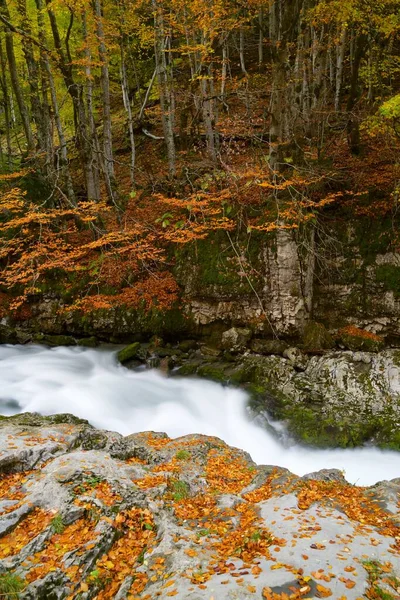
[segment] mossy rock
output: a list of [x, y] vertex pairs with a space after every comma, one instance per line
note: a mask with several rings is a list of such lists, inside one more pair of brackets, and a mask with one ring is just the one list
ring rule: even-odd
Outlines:
[[183, 352], [188, 352], [197, 348], [197, 342], [194, 340], [184, 340], [179, 342], [179, 349]]
[[94, 348], [98, 346], [98, 341], [96, 337], [92, 336], [92, 337], [83, 338], [78, 340], [77, 343], [78, 346], [93, 348]]
[[13, 328], [6, 325], [0, 325], [0, 343], [5, 344], [15, 344], [19, 342], [18, 337], [16, 332]]
[[225, 370], [228, 365], [212, 364], [206, 364], [200, 366], [197, 371], [197, 374], [201, 377], [212, 380], [218, 382], [226, 382], [227, 376]]
[[39, 333], [34, 335], [32, 339], [33, 342], [38, 344], [45, 345], [50, 347], [69, 346], [76, 346], [76, 341], [73, 337], [66, 335], [51, 335], [43, 334]]
[[346, 327], [338, 332], [338, 341], [347, 349], [353, 351], [379, 352], [384, 349], [385, 345], [383, 338], [370, 332], [353, 327]]
[[336, 345], [333, 338], [323, 324], [313, 321], [309, 321], [306, 325], [304, 329], [303, 336], [303, 349], [310, 351], [318, 351], [327, 349], [331, 349]]
[[393, 291], [395, 296], [398, 298], [400, 295], [400, 266], [395, 265], [391, 264], [384, 264], [376, 266], [376, 281], [382, 284], [385, 290]]
[[17, 415], [7, 416], [0, 416], [0, 426], [15, 425], [21, 426], [44, 427], [49, 425], [62, 424], [84, 425], [91, 427], [88, 421], [77, 417], [69, 413], [63, 413], [47, 416], [43, 416], [37, 413], [22, 413]]
[[176, 375], [184, 377], [189, 376], [195, 375], [201, 363], [199, 362], [191, 363], [193, 362], [186, 362], [178, 368], [175, 372]]
[[142, 346], [139, 342], [135, 342], [120, 350], [117, 354], [117, 358], [120, 363], [123, 364], [131, 360], [144, 360], [143, 353], [141, 352]]

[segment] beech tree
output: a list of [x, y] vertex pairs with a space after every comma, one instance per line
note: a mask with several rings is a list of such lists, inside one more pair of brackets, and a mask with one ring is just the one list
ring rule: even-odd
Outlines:
[[[3, 228], [4, 258], [7, 268], [2, 283], [12, 288], [12, 278], [25, 289], [34, 289], [32, 269], [27, 280], [19, 277], [30, 261], [43, 274], [67, 267], [53, 252], [57, 244], [76, 266], [96, 250], [112, 271], [108, 246], [127, 249], [114, 253], [119, 259], [131, 250], [138, 253], [143, 231], [152, 248], [201, 238], [217, 228], [230, 232], [233, 228], [276, 233], [314, 251], [317, 214], [337, 190], [329, 190], [331, 156], [328, 151], [338, 138], [347, 140], [347, 160], [363, 154], [363, 131], [387, 133], [393, 141], [399, 128], [393, 99], [398, 95], [400, 0], [151, 0], [80, 0], [0, 0], [0, 140], [3, 175], [16, 169], [38, 172], [46, 190], [37, 205], [21, 203], [19, 217], [29, 216], [30, 242], [34, 248], [44, 224], [49, 228], [33, 261], [23, 238], [25, 225], [4, 205], [5, 220], [13, 224]], [[147, 269], [162, 269], [157, 251], [150, 266], [142, 260], [141, 277]], [[243, 207], [254, 202], [258, 217], [248, 218]], [[2, 179], [0, 185], [9, 193], [8, 180]], [[79, 246], [90, 250], [87, 254], [76, 252]], [[32, 226], [40, 213], [39, 230]], [[100, 250], [89, 245], [104, 242]], [[130, 283], [124, 272], [123, 285]]]

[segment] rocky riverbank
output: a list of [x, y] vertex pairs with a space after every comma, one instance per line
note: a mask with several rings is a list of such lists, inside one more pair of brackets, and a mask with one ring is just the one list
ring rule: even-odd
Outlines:
[[[336, 447], [349, 448], [369, 443], [384, 448], [400, 450], [400, 348], [385, 348], [379, 336], [354, 328], [342, 330], [335, 340], [322, 325], [312, 324], [305, 331], [301, 345], [297, 346], [290, 345], [289, 341], [256, 337], [249, 328], [230, 328], [216, 335], [198, 339], [185, 339], [171, 344], [154, 335], [149, 342], [137, 341], [125, 347], [119, 346], [118, 360], [129, 368], [158, 368], [172, 376], [195, 376], [245, 388], [251, 395], [251, 409], [262, 417], [267, 414], [274, 419], [285, 422], [287, 430], [294, 440], [322, 448]], [[49, 346], [97, 346], [99, 342], [95, 337], [82, 338], [63, 335], [37, 334], [28, 336], [21, 330], [14, 330], [15, 342], [32, 341]]]
[[[368, 344], [358, 346], [359, 349], [328, 349], [308, 353], [279, 340], [246, 339], [246, 330], [232, 329], [222, 335], [222, 345], [199, 344], [194, 341], [186, 341], [181, 344], [159, 347], [154, 344], [134, 343], [121, 350], [118, 355], [122, 363], [133, 368], [141, 364], [165, 369], [173, 375], [202, 377], [229, 384], [242, 386], [250, 392], [252, 410], [262, 414], [266, 412], [275, 419], [285, 421], [289, 432], [295, 440], [320, 447], [355, 447], [369, 442], [384, 448], [400, 449], [400, 349], [378, 350], [377, 341], [367, 338]], [[357, 348], [355, 339], [350, 344]], [[364, 351], [363, 347], [374, 351]]]
[[49, 417], [27, 414], [0, 420], [0, 594], [6, 598], [36, 599], [45, 598], [109, 598], [144, 600], [169, 597], [198, 600], [335, 598], [354, 600], [361, 598], [397, 598], [399, 591], [400, 558], [399, 479], [360, 489], [347, 483], [339, 471], [322, 471], [299, 478], [286, 470], [271, 466], [257, 466], [245, 452], [225, 445], [220, 439], [194, 435], [172, 440], [164, 434], [149, 432], [126, 436], [96, 429], [69, 414]]

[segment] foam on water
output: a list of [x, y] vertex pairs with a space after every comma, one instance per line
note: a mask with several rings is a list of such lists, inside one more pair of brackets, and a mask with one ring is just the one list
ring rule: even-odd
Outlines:
[[229, 444], [248, 451], [257, 463], [285, 467], [300, 475], [325, 468], [338, 468], [344, 471], [348, 481], [361, 485], [370, 485], [380, 480], [400, 477], [400, 454], [371, 448], [362, 448], [354, 450], [317, 450], [296, 445], [286, 449], [270, 432], [251, 422], [246, 410], [247, 396], [243, 391], [196, 379], [167, 378], [155, 371], [132, 372], [118, 364], [113, 351], [76, 348], [63, 348], [49, 349], [38, 346], [0, 346], [0, 414], [13, 414], [21, 412], [38, 412], [44, 415], [67, 412], [86, 419], [99, 428], [117, 431], [125, 435], [141, 431], [164, 431], [172, 438], [196, 432], [219, 437]]

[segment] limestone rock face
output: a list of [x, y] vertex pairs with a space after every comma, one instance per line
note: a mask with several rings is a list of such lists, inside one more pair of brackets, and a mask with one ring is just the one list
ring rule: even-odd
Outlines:
[[388, 350], [378, 353], [356, 352], [330, 352], [322, 356], [313, 356], [306, 362], [299, 361], [298, 354], [291, 348], [284, 351], [285, 358], [277, 356], [249, 357], [244, 362], [244, 367], [252, 381], [269, 393], [274, 400], [269, 402], [268, 407], [275, 417], [287, 420], [290, 428], [297, 438], [323, 445], [357, 446], [367, 441], [373, 441], [387, 447], [400, 448], [400, 350]]
[[338, 471], [323, 471], [300, 478], [283, 469], [271, 466], [256, 466], [245, 452], [228, 446], [219, 439], [194, 434], [173, 440], [161, 433], [147, 432], [124, 437], [112, 432], [96, 430], [85, 423], [67, 416], [56, 419], [34, 417], [21, 421], [14, 417], [0, 421], [0, 592], [3, 596], [13, 585], [21, 599], [59, 598], [141, 600], [175, 597], [179, 600], [244, 600], [257, 598], [272, 599], [280, 597], [325, 597], [354, 599], [365, 597], [372, 582], [390, 594], [400, 570], [400, 521], [398, 511], [400, 480], [385, 482], [368, 489], [350, 486]]

